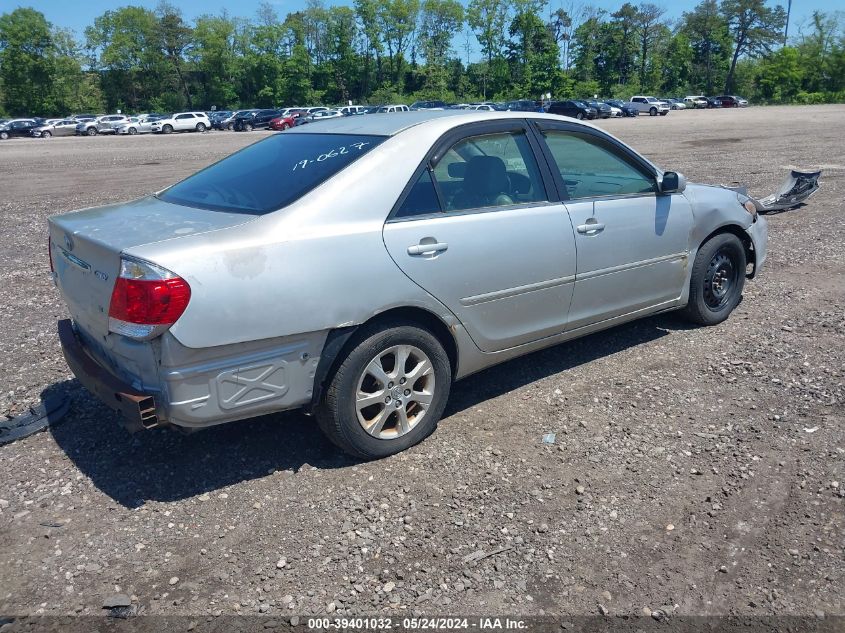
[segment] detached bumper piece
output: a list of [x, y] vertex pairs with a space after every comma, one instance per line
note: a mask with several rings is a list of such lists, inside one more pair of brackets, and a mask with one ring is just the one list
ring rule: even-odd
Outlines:
[[104, 367], [87, 352], [77, 336], [69, 319], [58, 321], [58, 332], [63, 354], [70, 369], [80, 382], [92, 393], [102, 400], [105, 404], [123, 415], [122, 424], [126, 430], [133, 433], [141, 430], [154, 428], [161, 425], [157, 415], [155, 399], [152, 395], [140, 392], [115, 376]]
[[784, 181], [776, 193], [761, 199], [757, 201], [762, 208], [760, 212], [767, 213], [787, 210], [797, 206], [805, 201], [818, 190], [819, 186], [818, 180], [822, 171], [807, 172], [792, 170], [790, 174]]
[[48, 396], [37, 405], [30, 408], [27, 412], [6, 420], [0, 419], [0, 446], [23, 438], [45, 429], [61, 420], [68, 410], [71, 402], [67, 396]]

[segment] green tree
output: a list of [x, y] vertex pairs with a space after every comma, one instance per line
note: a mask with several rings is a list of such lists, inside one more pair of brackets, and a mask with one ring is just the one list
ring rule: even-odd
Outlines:
[[728, 21], [719, 11], [717, 0], [703, 0], [693, 11], [683, 13], [681, 31], [687, 36], [692, 52], [691, 82], [698, 92], [711, 94], [717, 90], [716, 86], [723, 86], [730, 62], [732, 47], [732, 42], [728, 27]]
[[184, 69], [185, 55], [192, 43], [193, 39], [192, 29], [184, 22], [180, 11], [166, 0], [162, 0], [155, 11], [158, 18], [158, 32], [162, 51], [176, 76], [176, 82], [183, 94], [188, 108], [193, 109], [192, 95]]
[[761, 96], [768, 101], [777, 102], [788, 102], [794, 99], [801, 88], [803, 75], [799, 52], [794, 47], [783, 47], [766, 58], [760, 64], [757, 77], [757, 82], [760, 88]]
[[0, 16], [0, 82], [3, 88], [4, 109], [12, 115], [41, 114], [53, 108], [50, 99], [55, 71], [55, 54], [50, 25], [42, 13], [30, 8], [18, 8], [10, 13]]
[[720, 10], [726, 20], [733, 43], [733, 52], [728, 73], [725, 82], [724, 92], [729, 94], [733, 91], [735, 70], [738, 60], [743, 56], [753, 57], [770, 53], [774, 44], [782, 42], [782, 34], [786, 18], [786, 14], [782, 6], [768, 7], [765, 0], [722, 0]]
[[453, 35], [462, 28], [464, 19], [463, 5], [457, 0], [424, 0], [420, 20], [421, 24], [418, 36], [418, 42], [425, 60], [425, 77], [424, 90], [433, 97], [440, 98], [446, 92], [449, 81], [449, 68], [447, 63], [451, 50], [451, 43]]

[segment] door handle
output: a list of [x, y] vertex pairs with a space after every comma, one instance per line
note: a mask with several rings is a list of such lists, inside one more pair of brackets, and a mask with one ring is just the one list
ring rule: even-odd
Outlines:
[[577, 226], [577, 232], [582, 234], [597, 233], [605, 229], [605, 224], [596, 221], [590, 222], [588, 221], [587, 223]]
[[421, 244], [409, 246], [407, 249], [408, 255], [426, 255], [446, 251], [449, 246], [445, 243], [419, 243]]

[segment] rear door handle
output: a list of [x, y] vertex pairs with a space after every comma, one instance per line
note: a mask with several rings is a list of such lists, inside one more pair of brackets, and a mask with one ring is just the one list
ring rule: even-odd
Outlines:
[[577, 231], [582, 234], [597, 233], [605, 229], [605, 224], [597, 222], [588, 222], [588, 223], [577, 226]]
[[423, 255], [446, 251], [448, 247], [447, 243], [421, 243], [421, 244], [409, 246], [407, 249], [408, 255]]

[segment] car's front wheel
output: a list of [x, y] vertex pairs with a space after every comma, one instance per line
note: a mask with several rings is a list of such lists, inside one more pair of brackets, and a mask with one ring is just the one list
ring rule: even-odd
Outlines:
[[577, 112], [575, 118], [579, 120], [583, 120], [584, 116], [585, 115], [581, 112]]
[[451, 365], [446, 351], [436, 337], [418, 325], [396, 323], [385, 326], [367, 328], [358, 334], [354, 344], [332, 375], [316, 411], [319, 426], [332, 442], [349, 454], [364, 459], [377, 459], [400, 452], [418, 443], [434, 431], [446, 405], [452, 381]]
[[657, 108], [653, 107], [649, 110], [650, 117], [651, 116], [656, 116], [658, 111], [657, 112]]
[[87, 129], [87, 135], [91, 136], [95, 136], [99, 133], [96, 127], [91, 127]]
[[131, 126], [128, 130], [128, 134], [131, 135], [136, 135], [137, 133], [137, 132], [136, 128], [132, 127]]
[[0, 131], [0, 140], [5, 140], [9, 138], [9, 136], [8, 132], [4, 131]]
[[46, 131], [41, 132], [41, 137], [44, 138], [49, 138], [53, 135], [52, 134], [50, 131], [44, 130]]
[[252, 125], [248, 123], [244, 123], [242, 126], [242, 130], [248, 132], [252, 131], [253, 127]]
[[162, 132], [165, 134], [169, 134], [173, 132], [173, 128], [171, 125], [167, 124], [162, 127]]
[[715, 236], [703, 244], [697, 253], [692, 269], [689, 300], [685, 312], [686, 316], [695, 323], [706, 326], [718, 324], [727, 318], [740, 301], [745, 282], [746, 264], [746, 255], [744, 246], [738, 237], [730, 233], [723, 233]]

